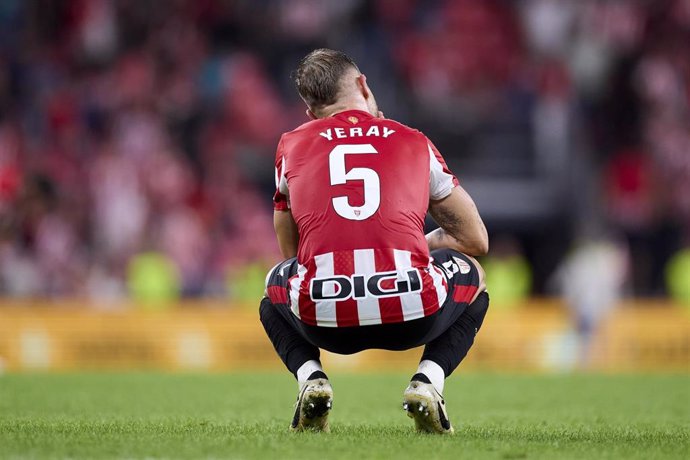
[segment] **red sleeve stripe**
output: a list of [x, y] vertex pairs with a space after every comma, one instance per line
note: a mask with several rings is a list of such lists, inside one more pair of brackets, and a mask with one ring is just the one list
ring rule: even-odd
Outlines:
[[456, 285], [453, 292], [453, 298], [454, 302], [459, 303], [469, 303], [471, 299], [472, 299], [478, 288], [479, 287], [470, 285], [466, 286]]
[[278, 304], [287, 304], [287, 290], [282, 286], [274, 285], [267, 287], [267, 293], [271, 302], [275, 305]]

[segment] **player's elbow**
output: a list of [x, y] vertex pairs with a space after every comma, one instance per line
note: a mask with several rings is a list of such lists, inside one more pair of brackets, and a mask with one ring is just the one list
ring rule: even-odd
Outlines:
[[465, 242], [470, 255], [477, 257], [485, 256], [489, 250], [489, 240], [488, 235], [486, 231], [483, 227], [479, 230], [477, 230], [473, 237], [469, 241]]
[[488, 254], [489, 250], [489, 242], [488, 237], [484, 239], [483, 239], [477, 249], [478, 251], [478, 256], [484, 256]]
[[484, 256], [488, 254], [489, 250], [489, 240], [488, 233], [484, 224], [480, 221], [481, 225], [477, 228], [476, 232], [475, 243], [476, 256]]
[[488, 237], [484, 237], [476, 240], [472, 246], [472, 256], [484, 256], [488, 254], [489, 248], [489, 242]]

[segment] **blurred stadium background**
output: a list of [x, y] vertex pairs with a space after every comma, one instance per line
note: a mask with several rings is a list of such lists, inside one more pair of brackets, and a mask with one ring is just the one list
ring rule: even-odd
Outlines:
[[[63, 0], [3, 0], [0, 5], [0, 365], [5, 371], [100, 369], [226, 370], [281, 368], [260, 327], [256, 312], [266, 270], [280, 259], [272, 228], [273, 159], [279, 134], [307, 121], [289, 76], [299, 59], [315, 47], [329, 47], [345, 50], [359, 63], [387, 116], [422, 130], [434, 141], [477, 203], [491, 234], [491, 253], [484, 259], [493, 306], [465, 369], [532, 371], [594, 370], [690, 372], [690, 0], [432, 0], [282, 0]], [[326, 356], [329, 365], [341, 369], [398, 368], [417, 359], [417, 351], [400, 354], [371, 352], [352, 357]]]

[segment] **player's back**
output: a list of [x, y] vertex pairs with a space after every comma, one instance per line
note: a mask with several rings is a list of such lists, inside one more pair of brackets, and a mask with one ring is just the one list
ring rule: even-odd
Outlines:
[[425, 254], [427, 250], [423, 234], [423, 224], [428, 202], [429, 157], [423, 134], [390, 120], [380, 119], [359, 111], [347, 111], [332, 117], [311, 122], [284, 136], [283, 147], [287, 154], [285, 174], [288, 186], [292, 213], [300, 231], [300, 252], [297, 259], [304, 261], [321, 253], [344, 250], [393, 247]]
[[341, 326], [397, 322], [419, 318], [436, 311], [445, 294], [442, 277], [430, 263], [423, 228], [429, 197], [431, 147], [423, 134], [394, 121], [374, 117], [365, 112], [353, 110], [308, 123], [283, 136], [279, 148], [277, 165], [279, 190], [289, 197], [290, 209], [299, 231], [298, 276], [290, 283], [293, 308], [304, 322], [326, 326]]

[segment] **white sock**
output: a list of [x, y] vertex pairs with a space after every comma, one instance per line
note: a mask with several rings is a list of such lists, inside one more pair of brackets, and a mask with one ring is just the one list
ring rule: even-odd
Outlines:
[[322, 367], [320, 362], [316, 360], [309, 360], [302, 365], [297, 371], [297, 375], [298, 383], [300, 389], [308, 379], [311, 374], [316, 371], [323, 371]]
[[443, 394], [445, 375], [443, 369], [436, 363], [430, 360], [421, 361], [417, 370], [417, 373], [422, 373], [428, 377], [432, 384], [439, 393]]

